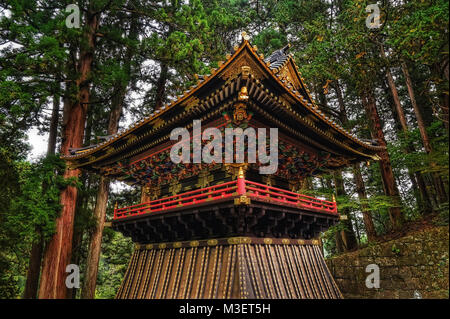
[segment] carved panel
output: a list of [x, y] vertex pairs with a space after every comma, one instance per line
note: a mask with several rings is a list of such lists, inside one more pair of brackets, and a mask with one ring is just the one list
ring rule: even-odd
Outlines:
[[[226, 81], [230, 81], [236, 77], [242, 71], [242, 67], [250, 67], [250, 70], [246, 69], [256, 78], [260, 80], [267, 77], [265, 71], [256, 63], [255, 63], [253, 59], [246, 54], [239, 57], [226, 68], [225, 69], [220, 76], [220, 77]], [[244, 75], [247, 74], [245, 70]]]

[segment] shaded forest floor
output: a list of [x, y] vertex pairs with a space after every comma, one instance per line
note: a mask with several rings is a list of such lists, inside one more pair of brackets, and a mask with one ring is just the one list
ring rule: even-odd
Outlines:
[[[378, 236], [375, 241], [370, 243], [370, 245], [377, 243], [381, 243], [404, 237], [412, 233], [432, 229], [438, 226], [448, 225], [448, 221], [444, 221], [442, 217], [439, 213], [431, 213], [425, 215], [419, 219], [411, 221], [407, 221], [400, 230], [394, 231]], [[369, 244], [366, 243], [361, 245], [353, 251], [363, 248], [367, 247]]]

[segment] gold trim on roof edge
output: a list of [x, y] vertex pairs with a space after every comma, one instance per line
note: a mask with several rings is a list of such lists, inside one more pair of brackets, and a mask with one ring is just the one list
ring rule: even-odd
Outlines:
[[[345, 136], [364, 147], [374, 150], [383, 149], [383, 147], [374, 147], [367, 143], [360, 140], [352, 135], [329, 118], [313, 106], [316, 106], [314, 101], [311, 97], [308, 89], [299, 73], [298, 68], [291, 54], [283, 65], [284, 66], [291, 60], [294, 64], [294, 69], [298, 76], [300, 81], [313, 104], [306, 102], [285, 85], [276, 75], [278, 71], [281, 67], [274, 71], [268, 67], [269, 63], [267, 63], [255, 52], [255, 48], [248, 41], [244, 39], [241, 44], [230, 57], [227, 61], [209, 75], [204, 77], [204, 80], [195, 86], [189, 91], [185, 91], [181, 97], [169, 104], [166, 104], [164, 109], [156, 110], [153, 114], [134, 125], [123, 131], [118, 133], [109, 140], [80, 154], [70, 155], [66, 155], [60, 156], [66, 160], [73, 161], [90, 155], [108, 146], [121, 138], [130, 134], [140, 127], [156, 119], [163, 114], [177, 105], [182, 103], [193, 95], [198, 90], [211, 81], [211, 79], [217, 76], [247, 47], [254, 57], [269, 74], [272, 74], [272, 78], [282, 87], [297, 101], [320, 119], [327, 125], [332, 127]], [[375, 155], [371, 158], [376, 159]]]

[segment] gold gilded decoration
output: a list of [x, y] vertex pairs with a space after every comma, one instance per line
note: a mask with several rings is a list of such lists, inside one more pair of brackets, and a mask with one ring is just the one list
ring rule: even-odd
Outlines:
[[[126, 136], [126, 139], [127, 143], [131, 143], [136, 140], [137, 136], [136, 138], [136, 135], [132, 134], [130, 134]], [[109, 149], [108, 147], [107, 151], [107, 153]]]
[[158, 117], [159, 118], [157, 118], [149, 123], [151, 124], [149, 125], [153, 125], [153, 128], [155, 128], [159, 127], [165, 123], [166, 122], [162, 119]]
[[376, 161], [380, 161], [381, 159], [381, 157], [377, 154], [373, 155], [371, 155], [371, 158]]
[[194, 240], [196, 241], [191, 241], [190, 244], [191, 247], [195, 247], [199, 246], [199, 241], [198, 241]]
[[248, 244], [250, 244], [252, 242], [251, 239], [252, 238], [246, 237], [245, 237], [242, 239], [243, 243]]
[[286, 244], [284, 245], [289, 244], [290, 244], [290, 240], [285, 238], [283, 239], [282, 240], [282, 244]]
[[198, 182], [196, 185], [196, 187], [200, 188], [204, 188], [211, 185], [210, 184], [213, 180], [214, 182], [214, 177], [207, 169], [203, 169], [199, 174], [198, 178]]
[[313, 126], [314, 124], [315, 123], [319, 121], [319, 120], [314, 114], [310, 114], [306, 117], [309, 121], [310, 124], [311, 122]]
[[240, 168], [241, 168], [244, 175], [245, 177], [245, 172], [247, 171], [248, 167], [248, 163], [225, 163], [224, 166], [226, 172], [230, 175], [232, 180], [234, 180], [239, 176]]
[[242, 166], [240, 166], [238, 172], [238, 178], [245, 178], [245, 174]]
[[199, 102], [199, 99], [197, 97], [193, 96], [190, 97], [190, 98], [185, 101], [182, 105], [185, 109], [185, 111], [188, 111], [197, 106], [198, 106]]
[[211, 239], [207, 241], [208, 246], [216, 246], [218, 243], [219, 242], [215, 239]]
[[327, 165], [334, 167], [349, 166], [350, 164], [349, 160], [342, 157], [331, 157], [328, 162]]
[[244, 195], [243, 195], [239, 197], [234, 199], [234, 204], [237, 205], [249, 205], [251, 202], [250, 198]]
[[152, 249], [153, 249], [153, 245], [152, 244], [148, 244], [144, 247], [149, 250]]
[[159, 250], [160, 249], [162, 249], [166, 248], [167, 245], [164, 243], [162, 243], [158, 245]]
[[161, 192], [161, 186], [159, 185], [160, 184], [152, 186], [149, 190], [149, 195], [151, 200], [155, 200], [159, 198], [160, 198]]
[[246, 54], [239, 57], [226, 68], [224, 70], [221, 75], [221, 78], [226, 81], [234, 79], [242, 70], [242, 66], [248, 66], [251, 70], [252, 75], [257, 79], [261, 80], [267, 77], [266, 73], [260, 66], [256, 64], [252, 58]]
[[228, 238], [227, 242], [232, 245], [239, 244], [240, 242], [240, 241], [238, 237], [231, 237], [233, 238]]
[[173, 179], [170, 184], [169, 188], [169, 192], [173, 195], [174, 195], [178, 194], [181, 190], [182, 186], [178, 181], [177, 179]]
[[296, 180], [293, 180], [289, 181], [289, 190], [293, 192], [298, 192], [300, 189], [300, 183], [301, 185], [300, 181]]
[[248, 93], [247, 87], [245, 86], [243, 86], [240, 91], [238, 98], [238, 100], [243, 102], [247, 102], [249, 98]]
[[108, 147], [107, 146], [106, 151], [107, 154], [111, 154], [116, 150], [112, 147]]
[[312, 244], [315, 245], [319, 245], [319, 241], [317, 240], [312, 240]]
[[146, 196], [151, 200], [154, 200], [159, 198], [161, 194], [161, 187], [158, 183], [158, 185], [154, 185], [148, 184], [143, 187], [143, 191]]
[[244, 121], [248, 118], [248, 115], [246, 111], [246, 105], [243, 103], [236, 103], [234, 107], [235, 107], [235, 109], [233, 113], [233, 122], [238, 125]]
[[271, 244], [272, 244], [273, 240], [270, 238], [265, 238], [264, 241], [264, 243], [268, 245]]
[[243, 80], [247, 80], [250, 74], [251, 70], [251, 68], [250, 67], [245, 65], [241, 67], [242, 73], [242, 78]]
[[274, 180], [273, 175], [266, 175], [268, 176], [264, 176], [262, 177], [263, 183], [264, 183], [268, 186], [274, 186]]
[[298, 90], [299, 86], [299, 83], [293, 79], [297, 79], [296, 78], [293, 74], [292, 70], [287, 66], [285, 66], [277, 73], [279, 74], [279, 78], [286, 84], [288, 84], [292, 86], [294, 88]]
[[248, 115], [246, 109], [247, 107], [246, 102], [247, 102], [249, 98], [247, 90], [247, 87], [243, 86], [240, 91], [238, 97], [239, 102], [238, 102], [234, 105], [233, 120], [235, 124], [239, 125], [243, 121], [248, 119]]
[[297, 244], [304, 245], [305, 244], [305, 240], [300, 239], [296, 241], [299, 243]]
[[180, 242], [175, 242], [173, 245], [174, 248], [180, 248], [182, 245], [182, 243]]

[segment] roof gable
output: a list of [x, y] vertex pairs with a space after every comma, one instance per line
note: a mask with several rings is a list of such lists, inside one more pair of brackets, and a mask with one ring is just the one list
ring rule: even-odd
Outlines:
[[[185, 92], [175, 100], [159, 109], [146, 118], [134, 124], [127, 129], [114, 135], [106, 141], [88, 148], [75, 150], [72, 155], [64, 156], [65, 159], [72, 161], [87, 157], [91, 158], [90, 163], [94, 162], [130, 147], [140, 141], [144, 135], [147, 137], [160, 127], [166, 127], [178, 124], [180, 119], [191, 111], [198, 115], [206, 112], [205, 104], [209, 105], [210, 101], [224, 100], [222, 95], [229, 93], [223, 93], [220, 88], [227, 88], [225, 92], [236, 91], [239, 86], [245, 86], [249, 84], [249, 78], [256, 79], [256, 84], [266, 86], [265, 91], [270, 93], [272, 89], [277, 90], [270, 94], [280, 100], [287, 102], [286, 107], [290, 110], [291, 106], [297, 111], [315, 122], [319, 131], [324, 130], [332, 138], [334, 134], [373, 153], [377, 148], [359, 140], [324, 115], [313, 101], [295, 62], [291, 54], [286, 53], [289, 46], [278, 50], [264, 60], [263, 54], [258, 55], [256, 46], [252, 46], [245, 37], [240, 46], [236, 46], [232, 55], [227, 55], [227, 61], [219, 63], [219, 69], [212, 69], [212, 74], [201, 77], [198, 83]], [[141, 132], [145, 130], [145, 135]]]

